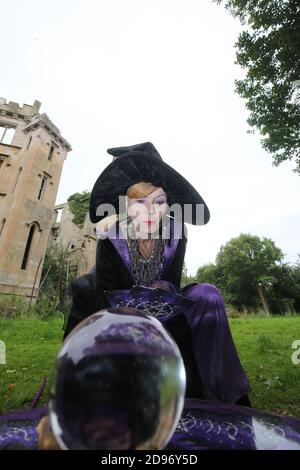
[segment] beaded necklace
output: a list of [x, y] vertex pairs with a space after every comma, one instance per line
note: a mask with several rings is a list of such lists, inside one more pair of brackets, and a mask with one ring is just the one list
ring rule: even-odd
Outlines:
[[128, 246], [131, 257], [132, 267], [132, 276], [135, 285], [148, 286], [159, 279], [163, 266], [164, 244], [162, 238], [154, 239], [154, 241], [151, 253], [148, 258], [144, 258], [141, 254], [139, 250], [139, 246], [137, 238], [128, 237]]

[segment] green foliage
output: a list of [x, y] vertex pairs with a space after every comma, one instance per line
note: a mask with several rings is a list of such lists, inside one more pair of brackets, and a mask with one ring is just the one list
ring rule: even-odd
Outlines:
[[53, 248], [47, 249], [44, 262], [41, 279], [41, 291], [49, 297], [55, 299], [62, 300], [62, 296], [68, 285], [76, 276], [78, 264], [78, 259], [75, 254], [75, 253], [57, 244]]
[[226, 301], [239, 308], [246, 306], [256, 308], [260, 305], [261, 295], [267, 296], [268, 293], [272, 291], [273, 287], [277, 282], [277, 278], [274, 275], [274, 270], [281, 261], [283, 257], [282, 251], [276, 247], [272, 240], [264, 237], [261, 240], [259, 237], [248, 234], [241, 234], [239, 237], [231, 239], [225, 246], [221, 246], [216, 259], [219, 273], [219, 278], [222, 286], [226, 294]]
[[32, 317], [36, 317], [42, 320], [48, 320], [52, 318], [58, 317], [62, 317], [62, 316], [61, 312], [57, 309], [57, 302], [53, 299], [49, 298], [47, 295], [41, 294], [38, 298], [35, 304], [31, 307], [30, 312], [30, 316]]
[[12, 294], [0, 294], [0, 316], [6, 316], [11, 318], [14, 317], [20, 317], [24, 316], [28, 308], [28, 304], [23, 296]]
[[45, 259], [41, 278], [40, 293], [37, 303], [31, 309], [31, 315], [37, 315], [43, 319], [47, 319], [63, 314], [66, 319], [70, 311], [72, 300], [69, 288], [69, 283], [77, 277], [78, 259], [73, 251], [68, 250], [57, 244], [46, 251]]
[[207, 283], [215, 285], [219, 285], [220, 284], [219, 273], [217, 265], [213, 264], [214, 263], [210, 263], [204, 265], [199, 268], [198, 269], [195, 277], [195, 281], [201, 283]]
[[258, 129], [261, 135], [263, 148], [273, 155], [273, 164], [277, 166], [283, 161], [289, 159], [294, 159], [296, 166], [294, 171], [300, 173], [300, 106], [292, 99], [295, 91], [294, 82], [300, 79], [300, 5], [299, 0], [213, 0], [217, 3], [223, 3], [233, 16], [239, 18], [245, 29], [239, 36], [236, 45], [236, 61], [246, 72], [245, 79], [235, 81], [237, 93], [246, 100], [246, 105], [250, 113], [248, 120], [250, 126]]
[[83, 228], [84, 221], [87, 213], [89, 209], [90, 197], [91, 193], [87, 191], [83, 191], [82, 193], [75, 193], [68, 198], [67, 202], [70, 209], [74, 216], [75, 217], [71, 220], [78, 226]]
[[187, 271], [187, 267], [185, 262], [184, 262], [182, 271], [181, 284], [181, 288], [182, 288], [191, 283], [194, 282], [194, 277], [189, 275], [188, 275]]
[[211, 263], [199, 267], [193, 282], [214, 284], [219, 288], [226, 304], [228, 315], [232, 317], [240, 317], [244, 315], [248, 315], [254, 311], [266, 314], [294, 315], [300, 311], [300, 259], [294, 264], [282, 263], [283, 253], [272, 240], [265, 237], [261, 238], [248, 234], [241, 234], [240, 236], [232, 239], [225, 245], [221, 247], [217, 255], [215, 264]]
[[57, 309], [57, 302], [55, 302], [55, 299], [51, 299], [45, 295], [41, 294], [39, 296], [35, 303], [32, 303], [29, 309], [29, 300], [22, 296], [2, 294], [0, 297], [0, 317], [6, 317], [10, 319], [17, 319], [38, 318], [43, 320], [47, 320], [58, 316], [62, 317], [61, 313]]
[[276, 278], [278, 282], [274, 286], [273, 296], [270, 300], [271, 307], [283, 314], [292, 314], [300, 310], [300, 265], [299, 262], [291, 265], [287, 263], [282, 264], [273, 268], [273, 274]]

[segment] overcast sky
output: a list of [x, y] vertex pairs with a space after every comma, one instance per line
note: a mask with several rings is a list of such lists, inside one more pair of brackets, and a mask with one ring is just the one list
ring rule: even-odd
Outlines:
[[188, 272], [193, 275], [201, 264], [214, 262], [220, 246], [241, 233], [270, 237], [285, 254], [285, 261], [295, 262], [299, 253], [300, 215], [299, 201], [300, 178], [292, 171], [293, 165], [290, 161], [277, 168], [271, 165], [271, 156], [261, 149], [258, 135], [247, 134], [247, 111], [243, 100], [234, 93], [234, 79], [242, 76], [242, 71], [234, 64], [235, 54], [234, 45], [241, 27], [223, 8], [206, 0], [0, 0], [0, 21], [1, 57], [0, 96], [15, 102], [32, 104], [36, 98], [42, 102], [41, 112], [45, 112], [73, 147], [64, 166], [56, 203], [65, 202], [68, 196], [75, 192], [91, 189], [98, 175], [111, 162], [111, 156], [106, 153], [106, 148], [149, 141], [155, 145], [165, 161], [186, 177], [198, 190], [210, 208], [211, 220], [205, 227], [188, 227], [189, 240], [186, 256]]

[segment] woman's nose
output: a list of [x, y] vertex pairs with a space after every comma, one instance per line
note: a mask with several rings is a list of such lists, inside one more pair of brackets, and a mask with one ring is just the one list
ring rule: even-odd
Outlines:
[[148, 207], [148, 213], [150, 214], [154, 213], [155, 210], [153, 204], [150, 204]]

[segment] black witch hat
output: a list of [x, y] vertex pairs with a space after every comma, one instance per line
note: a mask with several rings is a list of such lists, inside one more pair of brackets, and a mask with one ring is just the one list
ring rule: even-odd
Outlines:
[[162, 158], [151, 142], [142, 143], [130, 146], [111, 148], [106, 151], [115, 157], [113, 161], [105, 168], [98, 178], [92, 190], [90, 204], [90, 218], [93, 223], [98, 222], [106, 217], [107, 214], [97, 213], [98, 207], [105, 204], [111, 204], [114, 208], [117, 214], [120, 212], [119, 203], [119, 196], [125, 196], [129, 187], [140, 182], [150, 182], [154, 185], [163, 188], [167, 195], [167, 200], [170, 207], [174, 204], [179, 204], [182, 209], [183, 221], [195, 225], [204, 225], [209, 221], [210, 215], [209, 210], [204, 200], [192, 185], [174, 169], [162, 160]]

